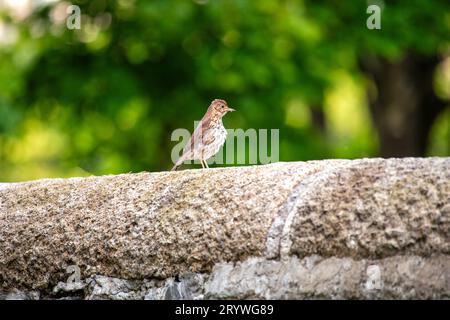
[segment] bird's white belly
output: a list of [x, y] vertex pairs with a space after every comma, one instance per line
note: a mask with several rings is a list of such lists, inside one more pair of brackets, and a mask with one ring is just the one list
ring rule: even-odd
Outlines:
[[203, 146], [203, 152], [202, 159], [206, 160], [210, 158], [217, 153], [225, 142], [227, 134], [227, 132], [223, 125], [211, 130], [215, 130], [213, 132], [214, 140], [212, 143]]

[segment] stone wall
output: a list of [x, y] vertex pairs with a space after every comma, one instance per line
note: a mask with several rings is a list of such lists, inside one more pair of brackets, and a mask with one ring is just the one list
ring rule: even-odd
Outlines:
[[[47, 179], [22, 183], [0, 184], [0, 298], [172, 299], [245, 298], [269, 299], [278, 298], [302, 299], [307, 298], [450, 298], [450, 158], [405, 158], [390, 159], [330, 160], [271, 164], [262, 166], [224, 168], [67, 179]], [[80, 270], [79, 279], [74, 270]]]

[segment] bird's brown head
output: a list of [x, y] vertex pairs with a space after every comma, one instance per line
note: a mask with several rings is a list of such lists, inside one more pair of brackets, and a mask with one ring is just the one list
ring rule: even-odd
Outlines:
[[210, 113], [215, 116], [220, 118], [224, 116], [226, 113], [235, 111], [234, 109], [230, 108], [225, 100], [220, 99], [216, 99], [211, 102], [211, 103], [208, 109], [208, 113]]

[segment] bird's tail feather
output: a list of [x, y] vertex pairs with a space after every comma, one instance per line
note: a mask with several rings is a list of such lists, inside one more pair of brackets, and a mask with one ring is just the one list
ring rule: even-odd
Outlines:
[[173, 168], [172, 167], [171, 171], [176, 171], [178, 167], [180, 167], [184, 160], [182, 157], [175, 163], [175, 164]]

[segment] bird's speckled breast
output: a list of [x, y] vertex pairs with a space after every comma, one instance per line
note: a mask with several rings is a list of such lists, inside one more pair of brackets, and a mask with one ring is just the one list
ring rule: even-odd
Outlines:
[[209, 145], [205, 146], [204, 155], [204, 159], [208, 159], [217, 153], [222, 146], [225, 142], [227, 134], [227, 131], [221, 122], [220, 125], [216, 126], [213, 130], [214, 142]]

